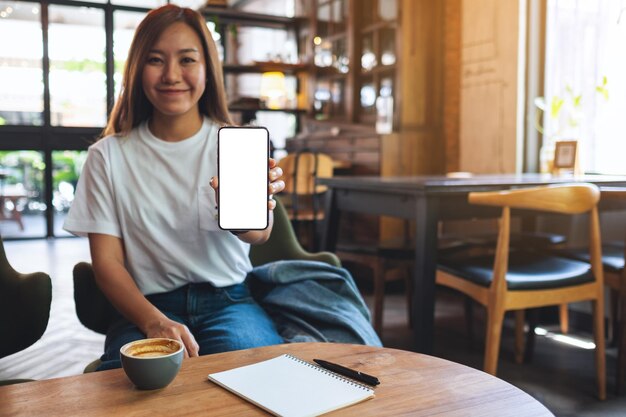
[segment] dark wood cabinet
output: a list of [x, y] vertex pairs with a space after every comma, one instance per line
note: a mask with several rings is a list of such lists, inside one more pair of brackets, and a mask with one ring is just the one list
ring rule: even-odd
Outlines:
[[[292, 79], [295, 90], [279, 109], [287, 112], [306, 113], [311, 118], [336, 122], [357, 123], [375, 127], [378, 99], [388, 97], [397, 105], [398, 101], [399, 21], [400, 0], [312, 0], [306, 2], [306, 10], [300, 10], [300, 17], [288, 17], [258, 14], [232, 8], [204, 7], [201, 12], [219, 35], [218, 44], [222, 51], [226, 86], [232, 111], [242, 111], [240, 86], [246, 84], [245, 76], [270, 72], [279, 72]], [[242, 62], [238, 53], [241, 46], [241, 32], [249, 28], [262, 28], [284, 32], [287, 40], [284, 44], [269, 46], [265, 57]], [[248, 99], [245, 106], [254, 110], [255, 104]], [[263, 109], [263, 103], [258, 102], [258, 110]], [[394, 125], [398, 127], [398, 120], [394, 120]]]
[[312, 65], [310, 94], [312, 102], [312, 115], [319, 120], [343, 121], [375, 126], [377, 113], [377, 104], [379, 97], [395, 99], [398, 90], [397, 73], [399, 25], [399, 0], [315, 0], [315, 12], [311, 14]]

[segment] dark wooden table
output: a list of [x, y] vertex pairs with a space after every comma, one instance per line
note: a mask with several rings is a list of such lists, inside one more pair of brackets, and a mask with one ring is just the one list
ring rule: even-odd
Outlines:
[[352, 176], [317, 179], [318, 183], [327, 185], [329, 189], [326, 204], [326, 219], [322, 227], [322, 250], [334, 251], [338, 235], [340, 215], [344, 212], [356, 212], [415, 220], [415, 252], [413, 310], [414, 347], [417, 352], [431, 353], [433, 340], [435, 276], [437, 263], [437, 225], [440, 220], [465, 219], [498, 215], [500, 210], [470, 205], [467, 201], [468, 192], [487, 191], [562, 183], [588, 182], [600, 185], [626, 186], [626, 176], [583, 175], [579, 176], [554, 176], [547, 174], [512, 174], [508, 175], [478, 175], [467, 178], [450, 178], [442, 176], [396, 177]]
[[266, 412], [251, 403], [207, 380], [208, 374], [254, 363], [285, 354], [291, 354], [306, 361], [321, 357], [377, 376], [382, 383], [375, 387], [375, 398], [335, 411], [332, 415], [363, 417], [374, 416], [501, 416], [532, 417], [554, 416], [543, 405], [521, 390], [498, 378], [466, 366], [426, 355], [393, 349], [354, 345], [323, 343], [293, 343], [184, 359], [180, 372], [171, 384], [163, 389], [148, 391], [137, 390], [120, 369], [0, 387], [0, 415], [6, 416], [268, 416]]

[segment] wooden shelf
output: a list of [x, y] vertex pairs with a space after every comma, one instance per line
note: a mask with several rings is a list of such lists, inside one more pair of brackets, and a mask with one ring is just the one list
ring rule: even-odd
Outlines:
[[[383, 0], [373, 0], [368, 2], [368, 10], [364, 10], [364, 3], [360, 0], [342, 0], [341, 7], [335, 8], [335, 1], [321, 2], [314, 2], [310, 25], [312, 34], [329, 32], [322, 36], [323, 41], [332, 44], [317, 52], [337, 56], [346, 56], [349, 60], [349, 67], [346, 73], [339, 72], [335, 67], [320, 68], [313, 65], [310, 71], [310, 95], [314, 96], [315, 92], [323, 85], [333, 83], [333, 95], [339, 98], [337, 102], [325, 101], [312, 112], [313, 117], [329, 120], [339, 119], [349, 123], [367, 124], [373, 128], [375, 121], [375, 109], [363, 109], [360, 104], [360, 92], [365, 84], [372, 84], [378, 97], [383, 84], [391, 86], [391, 93], [398, 109], [400, 105], [398, 94], [400, 71], [400, 11], [394, 20], [383, 20], [376, 11]], [[377, 57], [379, 64], [370, 70], [362, 70], [361, 65], [362, 55], [369, 50]], [[382, 65], [380, 62], [383, 52], [389, 50], [396, 55], [396, 62], [390, 65]], [[313, 46], [306, 51], [313, 63], [316, 50]], [[404, 0], [397, 0], [397, 11], [401, 10], [401, 5]], [[341, 19], [341, 26], [334, 26], [335, 19]], [[345, 40], [345, 45], [338, 42]]]
[[238, 112], [249, 111], [253, 111], [258, 112], [256, 111], [269, 112], [278, 112], [294, 114], [302, 114], [306, 113], [306, 109], [295, 109], [287, 108], [275, 109], [256, 107], [256, 108], [232, 106], [229, 106], [229, 111]]
[[334, 67], [322, 67], [314, 66], [314, 71], [319, 77], [332, 78], [346, 78], [348, 75], [348, 73], [343, 73], [339, 71]]
[[340, 40], [346, 40], [348, 35], [346, 31], [341, 31], [343, 32], [338, 32], [325, 36], [323, 39], [328, 42], [334, 42]]
[[311, 67], [306, 64], [291, 64], [276, 62], [259, 62], [247, 65], [237, 64], [223, 64], [223, 69], [224, 73], [262, 73], [272, 71], [279, 71], [288, 74], [295, 74], [301, 72], [306, 72]]
[[375, 74], [382, 74], [389, 73], [394, 74], [396, 70], [396, 66], [397, 65], [394, 64], [390, 65], [378, 65], [370, 70], [366, 71], [361, 68], [360, 76], [363, 78], [366, 78]]
[[382, 21], [373, 23], [363, 27], [360, 30], [363, 35], [367, 34], [383, 29], [391, 29], [396, 30], [398, 29], [398, 25], [396, 21]]
[[206, 6], [198, 10], [207, 19], [214, 17], [218, 18], [220, 24], [227, 24], [231, 23], [243, 25], [257, 26], [271, 28], [294, 28], [300, 23], [297, 19], [280, 16], [268, 15], [241, 11], [236, 9], [228, 8]]
[[[216, 29], [222, 36], [220, 43], [223, 49], [224, 60], [221, 64], [225, 79], [225, 84], [228, 96], [241, 98], [233, 101], [228, 107], [229, 111], [241, 117], [243, 123], [247, 123], [249, 118], [257, 112], [268, 112], [290, 114], [296, 115], [296, 129], [295, 133], [299, 133], [301, 116], [307, 113], [307, 110], [290, 108], [271, 109], [262, 107], [263, 103], [258, 98], [250, 97], [241, 97], [239, 74], [262, 74], [266, 72], [282, 72], [288, 76], [297, 78], [295, 85], [295, 94], [299, 95], [298, 86], [300, 81], [307, 78], [306, 74], [311, 70], [311, 64], [306, 62], [292, 63], [267, 61], [254, 61], [243, 64], [237, 62], [237, 57], [241, 47], [247, 53], [251, 45], [243, 45], [239, 42], [249, 42], [254, 46], [255, 39], [242, 36], [239, 40], [239, 27], [249, 30], [256, 28], [268, 28], [285, 35], [289, 39], [296, 39], [295, 53], [297, 57], [300, 46], [300, 31], [304, 25], [308, 26], [308, 18], [279, 16], [250, 12], [235, 8], [225, 7], [206, 6], [199, 9], [205, 20], [215, 23]], [[286, 48], [282, 42], [264, 43], [259, 43], [258, 48], [267, 49], [273, 57]], [[298, 102], [302, 102], [304, 98], [296, 96]]]

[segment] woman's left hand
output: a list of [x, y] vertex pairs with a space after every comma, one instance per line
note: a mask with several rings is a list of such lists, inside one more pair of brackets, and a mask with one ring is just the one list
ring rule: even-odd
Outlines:
[[[284, 190], [285, 186], [284, 180], [279, 179], [282, 177], [283, 173], [282, 169], [278, 166], [276, 161], [271, 157], [269, 160], [269, 170], [268, 174], [269, 182], [268, 195], [269, 193], [268, 209], [273, 211], [276, 206], [276, 203], [272, 196]], [[219, 184], [218, 176], [211, 178], [210, 185], [214, 188], [216, 195], [216, 201], [218, 200], [217, 196]]]

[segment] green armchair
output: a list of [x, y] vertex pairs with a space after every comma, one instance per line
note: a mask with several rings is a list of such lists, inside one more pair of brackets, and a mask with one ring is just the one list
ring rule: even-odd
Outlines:
[[[8, 262], [1, 238], [0, 239], [0, 314], [3, 318], [0, 322], [0, 335], [2, 339], [0, 346], [0, 358], [2, 358], [25, 349], [40, 339], [47, 327], [49, 317], [52, 294], [51, 278], [43, 272], [38, 272], [27, 274], [22, 274], [14, 270]], [[31, 381], [26, 379], [0, 381], [0, 385]]]
[[[256, 266], [279, 260], [310, 260], [324, 262], [334, 266], [341, 266], [341, 262], [335, 254], [328, 252], [311, 253], [304, 250], [298, 241], [283, 205], [277, 199], [277, 205], [274, 211], [274, 224], [271, 236], [265, 244], [252, 246], [249, 254], [252, 264]], [[112, 321], [115, 310], [96, 284], [92, 267], [90, 263], [83, 262], [76, 264], [73, 270], [74, 288], [74, 296], [77, 315], [81, 323], [86, 327], [101, 334], [105, 334]], [[88, 365], [84, 372], [89, 372], [95, 370], [99, 364], [99, 360]]]
[[341, 263], [339, 259], [335, 254], [328, 252], [322, 252], [312, 253], [305, 250], [298, 241], [287, 212], [280, 200], [276, 199], [277, 204], [274, 213], [274, 224], [271, 236], [265, 244], [252, 246], [249, 255], [253, 266], [259, 266], [273, 261], [282, 260], [307, 260], [324, 262], [333, 266], [341, 267]]

